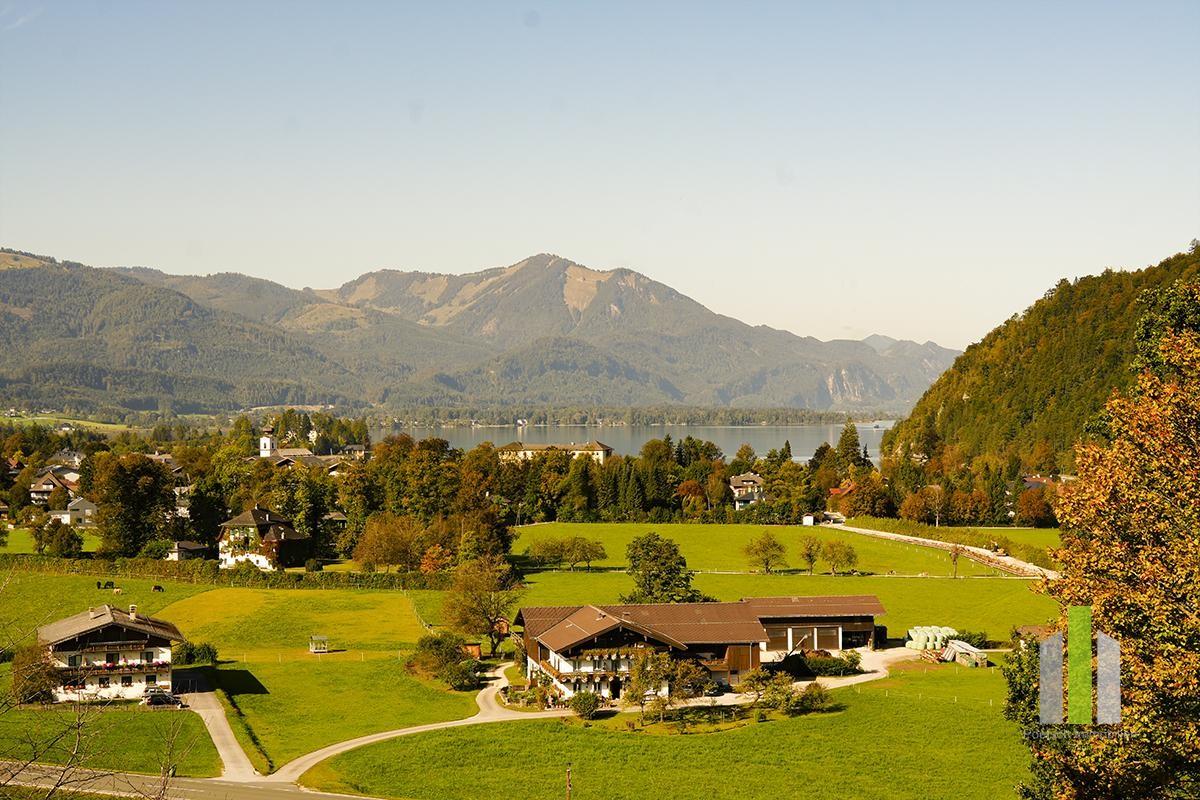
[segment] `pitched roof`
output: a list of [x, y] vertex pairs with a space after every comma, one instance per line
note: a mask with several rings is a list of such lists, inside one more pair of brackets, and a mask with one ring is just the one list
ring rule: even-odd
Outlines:
[[884, 608], [875, 595], [848, 595], [846, 596], [795, 596], [744, 598], [741, 602], [747, 605], [761, 618], [792, 616], [815, 617], [876, 616], [886, 613]]
[[756, 473], [750, 472], [730, 477], [730, 485], [735, 488], [739, 488], [745, 486], [762, 486], [764, 482], [763, 478]]
[[596, 440], [591, 440], [581, 444], [571, 443], [554, 443], [538, 444], [515, 441], [497, 448], [497, 451], [534, 452], [557, 450], [569, 452], [611, 452], [613, 448]]
[[745, 598], [737, 602], [540, 607], [522, 608], [516, 618], [528, 635], [556, 651], [573, 647], [619, 627], [629, 628], [683, 649], [692, 644], [727, 644], [764, 641], [769, 638], [761, 620], [782, 617], [813, 618], [880, 615], [886, 612], [877, 597], [870, 595], [834, 596]]
[[85, 509], [97, 510], [97, 505], [91, 501], [84, 497], [77, 497], [69, 502], [67, 505], [67, 510], [74, 510]]
[[129, 629], [175, 641], [184, 641], [184, 637], [175, 625], [169, 622], [116, 608], [106, 604], [42, 626], [38, 628], [38, 641], [45, 645], [55, 644], [113, 624]]
[[256, 505], [252, 508], [221, 524], [221, 529], [256, 527], [263, 541], [292, 540], [300, 540], [309, 538], [307, 534], [296, 530], [290, 521], [274, 512]]

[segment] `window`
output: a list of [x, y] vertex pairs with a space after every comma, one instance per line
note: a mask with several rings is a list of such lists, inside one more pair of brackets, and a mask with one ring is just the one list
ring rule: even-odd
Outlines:
[[118, 653], [114, 652], [108, 652], [105, 656], [105, 663], [110, 664], [114, 664], [118, 663]]
[[154, 651], [143, 651], [141, 658], [144, 663], [150, 663], [154, 661]]
[[133, 683], [133, 679], [132, 675], [125, 675], [121, 677], [121, 687], [131, 687]]
[[80, 663], [80, 655], [72, 655], [68, 657], [68, 667], [78, 667]]
[[145, 682], [147, 686], [152, 686], [157, 685], [157, 676], [152, 674], [147, 674], [145, 677]]
[[98, 678], [98, 684], [99, 688], [104, 689], [110, 687], [110, 678], [106, 676], [102, 676]]

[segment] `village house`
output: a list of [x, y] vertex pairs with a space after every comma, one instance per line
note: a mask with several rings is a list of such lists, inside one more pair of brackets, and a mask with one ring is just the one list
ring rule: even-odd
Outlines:
[[55, 702], [125, 699], [139, 700], [150, 690], [172, 691], [171, 646], [185, 639], [173, 623], [138, 614], [136, 605], [131, 605], [128, 611], [102, 605], [38, 628], [38, 640], [58, 674], [58, 684], [53, 692]]
[[753, 471], [730, 477], [730, 488], [734, 498], [735, 510], [741, 510], [756, 502], [761, 501], [764, 497], [764, 479]]
[[603, 465], [613, 454], [612, 448], [596, 440], [592, 440], [581, 444], [572, 443], [564, 444], [529, 444], [516, 441], [498, 448], [496, 452], [501, 461], [516, 461], [529, 460], [541, 455], [556, 451], [568, 453], [572, 458], [580, 455], [584, 455], [591, 458], [599, 464]]
[[52, 511], [48, 516], [52, 519], [57, 519], [63, 524], [78, 527], [85, 527], [95, 525], [95, 515], [98, 509], [97, 505], [84, 497], [77, 497], [68, 503], [66, 510]]
[[164, 560], [171, 561], [184, 561], [204, 558], [210, 548], [205, 544], [193, 541], [183, 540], [179, 541], [174, 541], [164, 557]]
[[30, 485], [30, 499], [32, 504], [44, 506], [48, 503], [50, 496], [55, 489], [60, 487], [64, 489], [70, 498], [78, 497], [80, 475], [75, 468], [62, 465], [54, 465], [44, 468]]
[[265, 571], [301, 566], [311, 554], [311, 540], [307, 534], [297, 531], [290, 521], [273, 512], [257, 506], [221, 524], [221, 530], [218, 541], [218, 555], [221, 568], [230, 568], [241, 562], [248, 562]]
[[565, 698], [585, 689], [611, 699], [618, 699], [638, 653], [647, 649], [669, 653], [673, 659], [694, 659], [719, 684], [735, 686], [746, 672], [795, 652], [820, 649], [832, 652], [874, 646], [875, 617], [885, 612], [877, 597], [866, 596], [783, 597], [745, 598], [739, 602], [536, 607], [521, 608], [514, 623], [523, 627], [527, 677], [542, 673]]
[[280, 448], [274, 435], [274, 428], [269, 426], [263, 430], [259, 440], [259, 459], [269, 459], [274, 467], [284, 468], [296, 466], [319, 467], [332, 476], [338, 476], [345, 467], [346, 457], [339, 455], [315, 455], [308, 447], [290, 447]]

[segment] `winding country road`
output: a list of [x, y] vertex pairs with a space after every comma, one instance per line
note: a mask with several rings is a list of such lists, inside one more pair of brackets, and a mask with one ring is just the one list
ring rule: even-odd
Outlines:
[[[264, 776], [256, 772], [234, 737], [221, 705], [212, 692], [198, 692], [188, 696], [191, 706], [203, 719], [222, 760], [223, 768], [221, 778], [176, 778], [171, 780], [166, 797], [171, 800], [345, 800], [347, 795], [317, 792], [303, 788], [296, 783], [303, 774], [320, 762], [359, 747], [408, 735], [463, 726], [570, 716], [572, 712], [565, 709], [525, 712], [503, 707], [498, 698], [500, 689], [509, 684], [504, 672], [511, 662], [505, 662], [486, 673], [487, 685], [475, 696], [479, 711], [470, 717], [375, 733], [330, 745], [290, 761], [272, 774]], [[79, 769], [72, 772], [71, 790], [109, 795], [140, 798], [156, 796], [161, 788], [161, 779], [155, 776], [130, 773], [110, 773]], [[890, 666], [898, 661], [917, 658], [916, 651], [894, 648], [890, 650], [866, 652], [863, 659], [864, 674], [840, 678], [823, 678], [820, 682], [831, 689], [886, 677]], [[52, 766], [34, 765], [23, 769], [11, 784], [31, 786], [50, 786], [61, 773]], [[704, 698], [695, 702], [731, 705], [749, 702], [748, 696], [730, 693], [716, 698]], [[0, 787], [6, 782], [5, 765], [0, 762]]]

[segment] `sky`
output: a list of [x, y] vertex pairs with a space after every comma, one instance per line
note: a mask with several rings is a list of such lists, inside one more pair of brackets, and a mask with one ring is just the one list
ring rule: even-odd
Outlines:
[[731, 317], [824, 338], [858, 338], [875, 332], [962, 348], [1038, 298], [1059, 279], [1157, 263], [1200, 235], [1200, 2], [1008, 2], [698, 3], [109, 2], [0, 0], [0, 245], [100, 266], [151, 266], [173, 273], [243, 272], [297, 287], [326, 288], [379, 268], [469, 273], [547, 251], [597, 269], [636, 269]]

